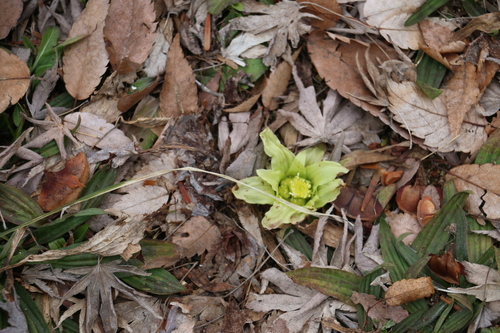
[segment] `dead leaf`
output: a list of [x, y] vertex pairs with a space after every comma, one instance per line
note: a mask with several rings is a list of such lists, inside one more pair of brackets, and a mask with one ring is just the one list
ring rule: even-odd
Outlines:
[[500, 301], [500, 278], [497, 270], [490, 267], [474, 263], [464, 261], [462, 263], [465, 268], [467, 281], [478, 286], [474, 287], [468, 288], [448, 288], [449, 291], [456, 293], [472, 295], [483, 301], [490, 302]]
[[142, 186], [130, 190], [129, 193], [123, 196], [120, 201], [116, 202], [112, 207], [112, 209], [118, 210], [130, 215], [134, 215], [151, 214], [159, 209], [169, 201], [169, 194], [168, 190], [160, 186]]
[[198, 112], [198, 94], [194, 75], [191, 67], [185, 58], [180, 43], [180, 34], [177, 34], [172, 43], [168, 56], [165, 78], [160, 95], [160, 106], [164, 117], [176, 117], [193, 114]]
[[233, 19], [227, 26], [220, 30], [219, 33], [223, 41], [228, 32], [234, 30], [239, 30], [245, 33], [233, 39], [227, 48], [222, 48], [222, 56], [231, 60], [242, 66], [246, 65], [239, 57], [251, 48], [265, 42], [269, 42], [269, 46], [265, 52], [263, 61], [266, 66], [276, 67], [277, 58], [285, 52], [289, 39], [293, 47], [297, 47], [301, 35], [309, 32], [311, 28], [300, 19], [307, 17], [316, 17], [313, 15], [300, 12], [300, 6], [297, 2], [291, 1], [284, 1], [270, 6], [251, 0], [244, 0], [242, 3], [244, 7], [244, 12], [251, 14], [264, 14], [262, 15], [250, 15]]
[[82, 100], [88, 98], [94, 91], [101, 80], [101, 76], [105, 73], [108, 62], [108, 55], [105, 46], [103, 31], [105, 19], [107, 14], [109, 5], [108, 0], [89, 0], [85, 8], [73, 25], [69, 34], [68, 38], [80, 36], [88, 36], [83, 39], [65, 48], [63, 59], [63, 63], [64, 79], [67, 91], [77, 100]]
[[420, 29], [427, 47], [442, 54], [445, 53], [462, 53], [465, 49], [466, 45], [463, 41], [449, 42], [453, 34], [452, 31], [455, 27], [455, 25], [449, 21], [425, 19], [418, 23]]
[[477, 30], [482, 31], [487, 33], [491, 33], [496, 30], [500, 29], [500, 12], [490, 13], [484, 14], [473, 19], [463, 28], [457, 31], [453, 36], [451, 40], [453, 41], [457, 41], [465, 39]]
[[358, 68], [356, 61], [356, 55], [359, 54], [359, 63], [364, 72], [367, 72], [366, 60], [364, 54], [369, 54], [369, 58], [375, 64], [379, 64], [378, 60], [383, 61], [391, 59], [399, 59], [395, 50], [380, 44], [371, 43], [367, 44], [351, 39], [349, 44], [345, 44], [338, 40], [325, 39], [325, 33], [320, 31], [314, 31], [309, 36], [307, 43], [307, 47], [312, 61], [320, 76], [325, 79], [326, 84], [345, 98], [349, 99], [351, 102], [378, 117], [387, 124], [391, 122], [380, 113], [380, 107], [365, 101], [373, 98], [372, 92], [367, 88]]
[[391, 231], [397, 239], [404, 234], [408, 234], [402, 240], [403, 244], [409, 245], [413, 242], [418, 234], [422, 228], [417, 218], [407, 213], [401, 213], [389, 212], [386, 217], [387, 221], [390, 225]]
[[[93, 326], [98, 316], [101, 318], [105, 332], [116, 332], [118, 328], [116, 313], [114, 307], [112, 295], [116, 292], [120, 292], [136, 302], [151, 313], [157, 318], [162, 319], [157, 310], [146, 302], [147, 295], [141, 294], [118, 279], [113, 273], [121, 272], [130, 273], [135, 275], [146, 276], [151, 274], [132, 266], [124, 265], [118, 265], [119, 261], [112, 262], [103, 264], [99, 263], [93, 267], [83, 267], [74, 269], [66, 270], [67, 273], [81, 275], [85, 275], [82, 279], [75, 284], [62, 298], [60, 302], [61, 304], [71, 297], [81, 293], [86, 293], [86, 298], [85, 325], [84, 323], [85, 333], [90, 333]], [[71, 306], [70, 308], [65, 311], [71, 311]]]
[[397, 191], [396, 196], [396, 202], [399, 208], [406, 213], [415, 215], [417, 213], [417, 209], [424, 187], [420, 185], [407, 185], [402, 187]]
[[215, 250], [215, 247], [221, 242], [221, 234], [219, 228], [202, 216], [195, 216], [188, 220], [179, 228], [176, 231], [172, 237], [172, 242], [185, 250], [181, 251], [183, 256], [189, 258], [197, 254], [199, 255], [208, 250], [209, 252]]
[[465, 268], [461, 263], [456, 261], [452, 253], [453, 249], [453, 243], [448, 252], [447, 252], [442, 255], [438, 255], [430, 254], [431, 257], [427, 264], [430, 269], [438, 276], [447, 282], [454, 284], [459, 284], [459, 275], [465, 275]]
[[354, 290], [351, 299], [355, 304], [361, 304], [370, 318], [375, 319], [382, 320], [381, 325], [387, 320], [392, 320], [397, 323], [408, 317], [409, 313], [400, 306], [394, 306], [390, 307], [384, 302], [378, 301], [374, 295], [359, 293]]
[[49, 287], [45, 281], [52, 281], [64, 284], [66, 283], [63, 281], [78, 281], [78, 277], [65, 271], [63, 272], [61, 268], [56, 268], [52, 269], [49, 264], [42, 264], [29, 267], [25, 267], [23, 270], [22, 275], [24, 282], [33, 285], [35, 285], [43, 291], [52, 297], [57, 298], [59, 297], [51, 287]]
[[0, 39], [3, 39], [7, 37], [11, 29], [16, 26], [18, 20], [22, 13], [23, 9], [23, 0], [5, 0], [0, 2]]
[[[339, 94], [332, 90], [329, 91], [326, 98], [323, 103], [323, 113], [320, 109], [316, 100], [316, 93], [313, 86], [305, 88], [297, 73], [295, 65], [292, 70], [293, 76], [300, 93], [299, 108], [303, 116], [302, 118], [298, 113], [281, 110], [278, 111], [303, 135], [310, 138], [301, 141], [296, 144], [299, 146], [308, 146], [323, 142], [337, 145], [343, 131], [351, 126], [363, 116], [364, 112], [352, 103], [346, 103], [339, 107], [342, 100]], [[347, 130], [344, 134], [344, 139], [351, 134]], [[347, 141], [352, 142], [352, 140], [347, 139]]]
[[486, 134], [483, 126], [480, 126], [486, 124], [484, 117], [479, 114], [476, 109], [481, 107], [477, 104], [472, 111], [466, 114], [460, 131], [460, 135], [459, 139], [455, 139], [451, 132], [447, 116], [447, 112], [442, 95], [432, 100], [424, 94], [416, 84], [417, 83], [407, 81], [398, 83], [389, 79], [388, 86], [389, 101], [391, 102], [389, 109], [393, 114], [396, 121], [402, 124], [409, 129], [414, 136], [424, 139], [424, 144], [429, 147], [434, 148], [439, 148], [441, 152], [459, 151], [464, 152], [474, 152], [478, 150], [486, 139]]
[[45, 172], [46, 180], [42, 187], [42, 190], [38, 199], [38, 203], [44, 211], [51, 211], [66, 205], [71, 202], [76, 200], [79, 196], [88, 180], [90, 175], [89, 166], [85, 154], [81, 152], [77, 155], [66, 162], [65, 167], [61, 170], [57, 172]]
[[158, 31], [152, 48], [148, 57], [144, 63], [143, 71], [147, 74], [148, 77], [156, 77], [163, 74], [165, 71], [167, 61], [167, 57], [173, 37], [174, 24], [172, 18], [163, 18], [158, 25]]
[[30, 72], [28, 67], [25, 62], [20, 59], [16, 56], [3, 49], [0, 49], [0, 113], [4, 112], [9, 106], [18, 102], [25, 94], [29, 86], [30, 80]]
[[467, 199], [465, 203], [465, 207], [469, 213], [482, 216], [484, 211], [488, 219], [500, 219], [500, 165], [486, 164], [481, 165], [475, 164], [468, 165], [462, 165], [451, 169], [447, 179], [453, 179], [455, 185], [458, 191], [464, 191], [468, 190], [473, 192]]
[[421, 33], [417, 25], [410, 26], [408, 27], [404, 25], [407, 19], [425, 3], [425, 0], [408, 1], [406, 0], [379, 1], [375, 0], [367, 0], [364, 5], [362, 15], [367, 18], [367, 23], [378, 28], [381, 34], [388, 42], [396, 44], [399, 48], [417, 50], [423, 41]]
[[22, 333], [29, 332], [28, 325], [26, 317], [24, 313], [21, 309], [19, 298], [17, 295], [14, 295], [14, 300], [9, 300], [4, 290], [3, 292], [3, 299], [6, 301], [0, 301], [0, 309], [1, 309], [8, 314], [7, 319], [8, 324], [9, 323], [10, 327], [2, 329], [3, 332], [8, 333]]
[[428, 297], [434, 293], [434, 289], [431, 277], [422, 277], [418, 279], [407, 279], [396, 281], [393, 285], [389, 287], [385, 294], [386, 303], [391, 306], [397, 306], [420, 299]]
[[32, 97], [32, 104], [28, 101], [27, 103], [31, 114], [34, 119], [43, 119], [48, 111], [45, 110], [40, 111], [44, 105], [47, 101], [51, 92], [52, 92], [55, 87], [57, 82], [59, 79], [59, 75], [57, 71], [57, 66], [54, 67], [46, 71], [43, 76], [42, 79], [36, 87]]
[[448, 83], [444, 93], [444, 100], [448, 116], [449, 124], [452, 136], [455, 137], [459, 134], [465, 116], [477, 102], [480, 92], [476, 76], [476, 66], [466, 61], [455, 73]]
[[146, 59], [152, 46], [155, 36], [156, 23], [154, 23], [155, 19], [154, 3], [150, 0], [128, 0], [122, 1], [112, 0], [110, 4], [103, 31], [110, 62], [113, 69], [120, 74], [125, 74], [137, 70]]
[[299, 0], [297, 2], [301, 4], [305, 2], [301, 11], [312, 14], [318, 17], [318, 19], [314, 18], [310, 19], [312, 26], [320, 29], [325, 30], [335, 27], [336, 24], [342, 14], [342, 9], [336, 0], [315, 0], [311, 1]]

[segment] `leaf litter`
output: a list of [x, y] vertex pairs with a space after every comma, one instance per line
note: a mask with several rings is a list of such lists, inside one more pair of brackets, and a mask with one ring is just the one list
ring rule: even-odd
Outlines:
[[[466, 26], [459, 19], [452, 24], [437, 13], [409, 27], [405, 25], [421, 4], [402, 0], [393, 4], [284, 1], [272, 4], [253, 1], [172, 1], [158, 2], [131, 0], [124, 6], [115, 1], [88, 0], [84, 9], [77, 0], [38, 7], [11, 1], [5, 26], [0, 27], [6, 50], [0, 51], [4, 61], [0, 73], [4, 94], [0, 98], [0, 149], [1, 181], [11, 184], [0, 187], [4, 241], [0, 244], [4, 278], [2, 309], [9, 313], [11, 330], [24, 330], [26, 318], [43, 318], [37, 323], [48, 331], [52, 323], [89, 332], [267, 331], [316, 332], [333, 328], [342, 331], [397, 330], [414, 318], [436, 318], [424, 325], [426, 330], [445, 331], [485, 328], [495, 323], [497, 276], [494, 264], [498, 257], [491, 237], [498, 237], [496, 174], [498, 155], [496, 87], [499, 54], [496, 37], [487, 35], [496, 25], [496, 14], [488, 13], [475, 18]], [[309, 165], [316, 156], [301, 153], [303, 147], [325, 151], [324, 160], [339, 162], [347, 167], [338, 199], [312, 215], [288, 196], [301, 192], [274, 174], [272, 201], [304, 214], [296, 226], [270, 231], [260, 222], [268, 208], [234, 199], [231, 180], [252, 177], [256, 170], [271, 171], [258, 134], [268, 126], [297, 159], [292, 177], [301, 177], [300, 165]], [[419, 48], [448, 71], [435, 88], [444, 93], [431, 98], [421, 84], [429, 74], [419, 69]], [[63, 201], [49, 206], [42, 202], [62, 185]], [[51, 310], [44, 316], [30, 295], [43, 296]], [[39, 185], [42, 170], [58, 163], [67, 167], [58, 173], [48, 173]], [[13, 274], [22, 284], [18, 298], [12, 297]], [[49, 229], [59, 236], [44, 242], [40, 231]], [[30, 31], [17, 24], [18, 15], [32, 23]], [[82, 170], [68, 172], [75, 155]], [[101, 178], [105, 169], [113, 170], [114, 178]], [[81, 190], [87, 195], [69, 209]], [[161, 300], [171, 307], [160, 306], [158, 295], [174, 294]], [[442, 301], [432, 295], [436, 286]], [[8, 199], [15, 191], [18, 202]]]

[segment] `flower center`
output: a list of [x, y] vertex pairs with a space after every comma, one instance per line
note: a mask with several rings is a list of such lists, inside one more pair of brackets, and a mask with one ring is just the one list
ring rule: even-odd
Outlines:
[[305, 205], [307, 199], [311, 197], [311, 188], [312, 186], [310, 181], [300, 177], [298, 173], [295, 177], [289, 177], [282, 180], [279, 186], [279, 193], [281, 197], [288, 200], [293, 203], [301, 205]]

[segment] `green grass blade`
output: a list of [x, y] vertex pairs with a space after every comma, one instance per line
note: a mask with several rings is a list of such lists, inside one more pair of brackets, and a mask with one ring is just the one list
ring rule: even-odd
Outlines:
[[406, 26], [410, 26], [419, 22], [427, 17], [435, 11], [440, 7], [446, 4], [449, 0], [429, 0], [412, 15], [408, 18], [404, 25]]

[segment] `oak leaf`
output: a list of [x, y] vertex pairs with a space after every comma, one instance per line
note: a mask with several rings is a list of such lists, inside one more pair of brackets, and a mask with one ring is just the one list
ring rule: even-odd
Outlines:
[[102, 76], [105, 72], [109, 61], [105, 46], [103, 31], [104, 23], [108, 10], [109, 5], [108, 0], [89, 0], [85, 8], [73, 25], [70, 31], [68, 38], [80, 36], [88, 36], [83, 39], [67, 47], [64, 52], [63, 63], [64, 79], [67, 90], [71, 96], [78, 100], [82, 100], [89, 97], [100, 82]]
[[61, 170], [57, 172], [45, 172], [47, 179], [43, 185], [42, 190], [38, 199], [38, 203], [44, 211], [51, 211], [67, 204], [77, 199], [78, 198], [90, 176], [89, 167], [84, 153], [79, 153], [78, 155], [67, 161], [65, 167]]
[[388, 289], [385, 294], [386, 303], [391, 306], [397, 306], [420, 299], [428, 297], [434, 293], [434, 289], [431, 277], [423, 277], [418, 279], [411, 279], [401, 280], [396, 282], [390, 287]]
[[154, 3], [150, 0], [112, 0], [108, 11], [108, 15], [105, 22], [104, 32], [104, 36], [109, 57], [112, 68], [120, 74], [125, 74], [137, 70], [146, 59], [152, 46], [155, 36], [156, 23], [154, 23], [155, 18]]
[[168, 55], [167, 65], [165, 74], [165, 78], [160, 95], [160, 106], [164, 117], [177, 117], [197, 113], [198, 109], [198, 97], [194, 74], [188, 62], [185, 58], [180, 43], [180, 34], [177, 34], [174, 39], [170, 48]]
[[11, 105], [17, 103], [25, 94], [29, 86], [30, 81], [29, 77], [30, 73], [29, 69], [25, 62], [24, 62], [16, 56], [3, 49], [0, 49], [0, 114]]

